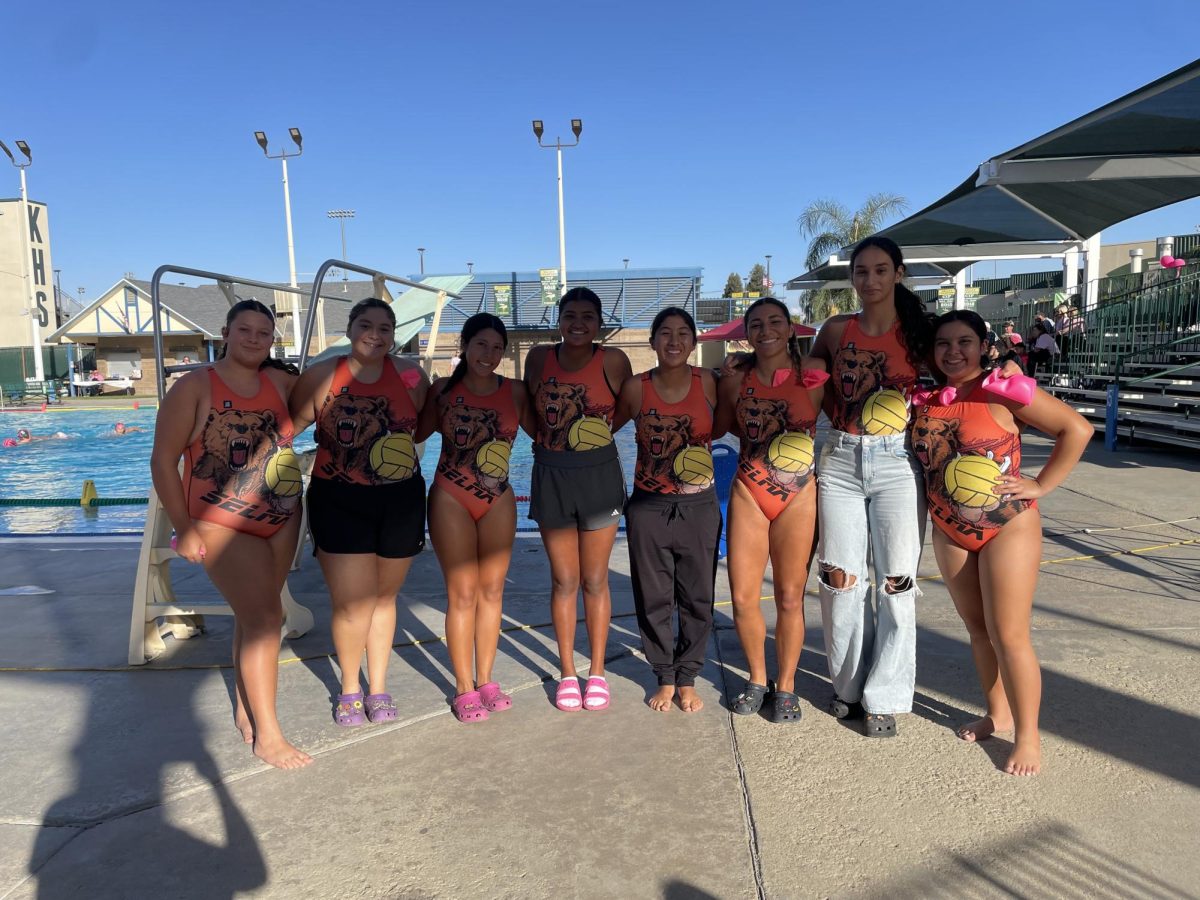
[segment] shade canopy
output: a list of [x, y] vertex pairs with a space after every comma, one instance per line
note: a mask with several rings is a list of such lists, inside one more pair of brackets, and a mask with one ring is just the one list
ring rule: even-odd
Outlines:
[[1157, 208], [1200, 195], [1200, 59], [1109, 104], [981, 164], [962, 184], [933, 204], [879, 233], [904, 247], [930, 244], [965, 246], [987, 242], [1085, 240], [1109, 226]]
[[[743, 320], [739, 318], [726, 323], [703, 333], [698, 336], [698, 341], [725, 341], [746, 340], [746, 334]], [[806, 325], [797, 323], [792, 326], [796, 336], [812, 336], [816, 334], [816, 330]]]

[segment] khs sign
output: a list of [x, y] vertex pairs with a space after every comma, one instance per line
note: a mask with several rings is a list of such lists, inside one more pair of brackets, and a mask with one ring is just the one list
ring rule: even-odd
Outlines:
[[31, 264], [30, 273], [35, 313], [40, 327], [46, 328], [50, 322], [48, 294], [49, 288], [49, 244], [42, 230], [48, 235], [46, 223], [41, 219], [46, 207], [27, 203]]

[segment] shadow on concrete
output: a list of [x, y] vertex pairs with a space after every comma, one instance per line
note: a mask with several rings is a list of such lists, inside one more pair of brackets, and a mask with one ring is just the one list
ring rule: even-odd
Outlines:
[[716, 896], [707, 892], [688, 883], [676, 880], [669, 880], [662, 885], [662, 900], [719, 900]]
[[[1194, 787], [1200, 787], [1200, 763], [1192, 750], [1200, 740], [1200, 719], [1138, 698], [1043, 667], [1041, 731], [1048, 732]], [[973, 703], [981, 703], [982, 694], [970, 660], [970, 644], [918, 627], [918, 682], [944, 695]], [[992, 747], [1002, 744], [995, 740], [978, 744], [994, 759]], [[963, 718], [945, 723], [952, 729], [976, 716], [964, 714]], [[944, 659], [960, 659], [963, 665], [944, 665]]]
[[[940, 862], [888, 885], [885, 895], [896, 897], [955, 898], [988, 896], [1021, 897], [1045, 896], [1076, 900], [1116, 900], [1120, 898], [1154, 898], [1158, 900], [1181, 900], [1189, 896], [1151, 872], [1131, 864], [1127, 858], [1115, 856], [1083, 840], [1074, 829], [1064, 823], [1054, 823], [1034, 828], [1020, 837], [1007, 839], [967, 856], [957, 852], [946, 852]], [[884, 896], [873, 890], [868, 896]]]
[[[49, 900], [78, 896], [93, 898], [126, 897], [130, 885], [143, 883], [143, 872], [154, 872], [155, 883], [143, 885], [149, 895], [169, 897], [231, 898], [267, 884], [267, 867], [254, 833], [222, 781], [215, 761], [205, 749], [203, 730], [193, 711], [194, 696], [202, 677], [188, 673], [172, 696], [174, 732], [169, 740], [158, 740], [153, 732], [154, 717], [145, 716], [146, 733], [137, 746], [137, 766], [145, 777], [140, 787], [153, 786], [148, 792], [140, 790], [127, 807], [110, 810], [100, 817], [88, 817], [88, 808], [111, 790], [113, 776], [109, 754], [92, 750], [114, 740], [112, 712], [93, 695], [90, 699], [85, 727], [73, 753], [76, 775], [74, 789], [47, 808], [32, 857], [43, 862], [31, 873], [37, 880], [37, 896]], [[214, 844], [198, 838], [172, 821], [162, 796], [162, 783], [179, 767], [193, 767], [210, 789], [223, 823], [224, 844]], [[56, 827], [73, 826], [84, 829], [56, 852], [41, 845], [53, 841]], [[137, 818], [137, 827], [123, 827], [125, 820]]]

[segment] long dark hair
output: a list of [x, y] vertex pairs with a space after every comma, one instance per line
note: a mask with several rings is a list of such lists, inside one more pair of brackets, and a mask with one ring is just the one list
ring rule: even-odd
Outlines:
[[[273, 326], [275, 322], [275, 315], [273, 310], [253, 297], [238, 302], [231, 306], [226, 318], [225, 329], [229, 330], [237, 316], [244, 312], [254, 312], [264, 315], [270, 319]], [[299, 375], [299, 370], [295, 365], [273, 357], [269, 351], [267, 356], [260, 364], [259, 369], [268, 368], [276, 368], [294, 375]], [[218, 359], [225, 358], [227, 351], [227, 342], [222, 347]]]
[[[935, 339], [938, 331], [943, 325], [954, 322], [961, 322], [967, 325], [978, 336], [985, 351], [981, 354], [980, 365], [984, 372], [991, 368], [991, 362], [986, 355], [986, 348], [988, 344], [987, 335], [988, 331], [986, 323], [979, 314], [971, 310], [960, 309], [949, 311], [933, 319], [931, 327], [932, 334]], [[938, 383], [942, 384], [946, 383], [946, 376], [938, 368], [932, 357], [932, 342], [929, 363], [929, 369]]]
[[669, 306], [663, 308], [658, 312], [653, 320], [650, 331], [650, 343], [653, 343], [654, 337], [665, 320], [672, 316], [677, 316], [683, 319], [686, 325], [690, 330], [694, 339], [697, 337], [697, 327], [693, 318], [685, 309], [677, 306]]
[[[775, 297], [767, 296], [755, 300], [746, 310], [743, 316], [743, 327], [748, 334], [749, 318], [755, 310], [765, 305], [773, 305], [782, 311], [788, 324], [789, 334], [787, 341], [787, 349], [794, 373], [800, 374], [802, 366], [803, 354], [800, 347], [799, 341], [791, 321], [791, 315], [785, 303]], [[757, 364], [757, 353], [753, 351], [746, 357], [741, 369], [746, 370], [754, 368]]]
[[483, 330], [491, 329], [497, 331], [506, 349], [508, 344], [508, 337], [506, 327], [501, 319], [491, 313], [478, 313], [465, 320], [460, 337], [460, 359], [441, 391], [441, 396], [445, 395], [464, 378], [467, 370], [466, 350], [471, 340]]
[[[905, 348], [908, 363], [918, 371], [927, 359], [931, 350], [933, 337], [932, 316], [925, 312], [923, 301], [903, 283], [896, 283], [894, 294], [895, 309], [900, 325], [900, 339]], [[905, 269], [902, 252], [895, 242], [885, 237], [872, 235], [862, 240], [855, 246], [850, 259], [850, 268], [852, 274], [855, 260], [861, 252], [873, 246], [887, 254], [898, 271]]]

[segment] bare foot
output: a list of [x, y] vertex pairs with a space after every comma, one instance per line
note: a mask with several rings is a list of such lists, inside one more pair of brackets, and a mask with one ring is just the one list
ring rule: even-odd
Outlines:
[[670, 712], [672, 701], [676, 690], [674, 685], [662, 685], [658, 689], [651, 697], [648, 702], [651, 709], [661, 712]]
[[957, 729], [956, 734], [959, 738], [967, 742], [974, 742], [989, 738], [996, 734], [1011, 731], [1012, 727], [1011, 723], [1006, 726], [998, 726], [990, 716], [985, 716], [979, 719], [966, 724]]
[[298, 769], [313, 763], [312, 757], [294, 747], [281, 737], [277, 741], [269, 744], [260, 740], [255, 742], [253, 751], [255, 755], [272, 766], [283, 769]]
[[679, 686], [678, 691], [680, 708], [687, 713], [692, 713], [700, 711], [705, 706], [703, 702], [696, 693], [694, 686]]
[[1021, 776], [1032, 776], [1040, 773], [1041, 763], [1040, 738], [1036, 736], [1025, 739], [1017, 738], [1014, 749], [1005, 765], [1004, 770], [1007, 774]]
[[254, 731], [253, 726], [248, 716], [240, 704], [235, 713], [235, 726], [242, 736], [245, 744], [254, 744]]

